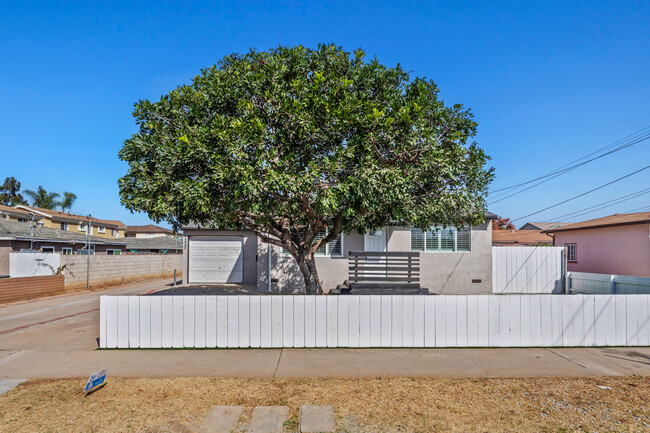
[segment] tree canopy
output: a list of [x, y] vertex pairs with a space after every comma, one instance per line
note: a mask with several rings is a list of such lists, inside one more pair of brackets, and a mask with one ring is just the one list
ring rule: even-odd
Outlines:
[[63, 193], [63, 199], [56, 204], [60, 207], [62, 212], [69, 211], [74, 203], [76, 201], [77, 197], [74, 193], [68, 192], [67, 191]]
[[13, 177], [6, 177], [5, 181], [0, 187], [0, 204], [10, 206], [14, 206], [25, 203], [24, 197], [20, 193], [21, 183]]
[[[365, 61], [362, 49], [351, 53], [333, 45], [321, 45], [314, 50], [299, 46], [229, 55], [194, 78], [190, 85], [181, 85], [156, 101], [140, 100], [133, 111], [140, 130], [125, 142], [119, 156], [130, 165], [127, 174], [119, 180], [122, 203], [132, 211], [144, 211], [155, 221], [166, 220], [177, 228], [192, 221], [206, 226], [250, 229], [264, 241], [284, 247], [296, 260], [304, 276], [307, 293], [321, 293], [313, 253], [343, 232], [365, 232], [393, 223], [425, 228], [434, 224], [463, 226], [483, 222], [486, 192], [494, 170], [485, 168], [487, 156], [472, 140], [478, 127], [471, 112], [460, 105], [446, 105], [438, 97], [438, 88], [430, 79], [414, 78], [400, 67], [386, 67], [375, 60]], [[327, 228], [327, 236], [317, 236]]]
[[31, 198], [32, 204], [33, 206], [46, 209], [53, 209], [58, 206], [58, 198], [60, 194], [52, 192], [47, 192], [40, 184], [36, 191], [30, 190], [25, 190], [24, 193]]

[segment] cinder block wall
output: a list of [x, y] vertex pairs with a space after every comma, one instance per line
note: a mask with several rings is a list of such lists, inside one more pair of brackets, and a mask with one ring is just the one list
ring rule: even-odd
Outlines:
[[[90, 255], [90, 286], [95, 287], [101, 287], [124, 284], [140, 280], [172, 277], [176, 268], [179, 279], [182, 275], [182, 255], [119, 255], [115, 256], [101, 255]], [[61, 266], [65, 266], [64, 272], [66, 289], [86, 286], [88, 256], [78, 255], [61, 255]]]
[[64, 291], [64, 275], [52, 275], [50, 276], [27, 277], [11, 278], [6, 278], [0, 279], [0, 303], [12, 302], [46, 296], [56, 295]]

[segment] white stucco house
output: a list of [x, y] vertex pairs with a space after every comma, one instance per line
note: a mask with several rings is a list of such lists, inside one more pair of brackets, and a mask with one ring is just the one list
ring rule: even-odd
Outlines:
[[[486, 211], [486, 223], [459, 230], [453, 227], [433, 229], [426, 231], [397, 226], [388, 226], [372, 233], [360, 234], [356, 233], [344, 234], [317, 253], [317, 269], [325, 291], [331, 290], [348, 278], [348, 256], [350, 251], [420, 251], [420, 276], [421, 286], [436, 294], [465, 294], [492, 293], [492, 257], [491, 220], [497, 216]], [[183, 276], [189, 285], [240, 284], [257, 287], [258, 293], [301, 291], [304, 287], [302, 276], [293, 258], [279, 247], [266, 244], [250, 231], [215, 230], [191, 225], [183, 227], [184, 238]]]

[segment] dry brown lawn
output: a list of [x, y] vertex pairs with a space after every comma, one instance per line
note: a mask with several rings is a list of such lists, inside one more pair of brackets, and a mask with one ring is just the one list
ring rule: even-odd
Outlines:
[[335, 406], [340, 432], [523, 432], [606, 431], [629, 432], [650, 431], [650, 377], [629, 377], [580, 379], [572, 378], [490, 379], [312, 379], [307, 380], [186, 378], [152, 379], [110, 379], [105, 387], [85, 397], [82, 391], [85, 380], [79, 379], [30, 381], [0, 397], [0, 432], [20, 433], [25, 432], [169, 432], [182, 433], [195, 431], [212, 405], [242, 405], [248, 409], [241, 421], [245, 425], [253, 407], [260, 405], [288, 405], [291, 410], [291, 418], [285, 425], [287, 431], [295, 431], [298, 409], [302, 404], [330, 404]]

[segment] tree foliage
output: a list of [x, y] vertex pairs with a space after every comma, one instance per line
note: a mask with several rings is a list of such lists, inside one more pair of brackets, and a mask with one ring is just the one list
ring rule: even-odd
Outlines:
[[[425, 228], [435, 224], [459, 226], [484, 222], [485, 195], [493, 171], [485, 167], [487, 156], [472, 140], [477, 126], [470, 111], [459, 105], [447, 106], [438, 97], [438, 87], [430, 80], [412, 77], [399, 66], [387, 68], [375, 59], [365, 62], [363, 50], [350, 53], [333, 45], [322, 45], [313, 50], [300, 46], [228, 55], [216, 65], [206, 69], [188, 85], [182, 85], [154, 102], [142, 100], [135, 105], [134, 115], [140, 130], [125, 142], [119, 157], [130, 165], [127, 174], [119, 180], [122, 203], [132, 211], [144, 211], [155, 221], [166, 220], [177, 228], [192, 221], [211, 227], [250, 229], [266, 242], [283, 247], [295, 258], [304, 276], [307, 293], [321, 293], [313, 253], [343, 232], [365, 232], [391, 223]], [[327, 226], [327, 237], [316, 236]]]
[[63, 197], [62, 200], [58, 201], [57, 206], [60, 207], [62, 212], [69, 211], [74, 203], [76, 201], [77, 197], [74, 193], [68, 192], [67, 191], [63, 193]]
[[21, 204], [25, 204], [25, 201], [23, 197], [20, 193], [21, 183], [13, 177], [6, 177], [5, 181], [0, 187], [0, 204], [10, 206], [15, 206]]
[[497, 219], [493, 220], [492, 221], [492, 229], [495, 230], [514, 230], [515, 228], [514, 224], [512, 223], [510, 218], [504, 218], [498, 217]]
[[40, 185], [36, 191], [30, 190], [25, 190], [24, 193], [31, 198], [31, 204], [36, 207], [47, 209], [55, 209], [59, 204], [57, 198], [61, 195], [53, 192], [49, 193]]

